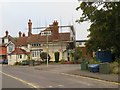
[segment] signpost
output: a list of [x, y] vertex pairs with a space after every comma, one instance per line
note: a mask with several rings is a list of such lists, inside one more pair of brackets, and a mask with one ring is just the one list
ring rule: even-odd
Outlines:
[[[49, 63], [48, 58], [49, 49], [48, 46], [48, 36], [51, 34], [50, 31], [44, 31], [44, 34], [42, 34], [46, 36], [46, 46], [47, 58], [47, 68], [48, 66], [48, 61]], [[47, 30], [48, 30], [48, 29], [47, 28]]]

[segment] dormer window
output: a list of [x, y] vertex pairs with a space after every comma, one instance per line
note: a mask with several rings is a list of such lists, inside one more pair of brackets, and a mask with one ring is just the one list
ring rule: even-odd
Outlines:
[[41, 36], [45, 36], [50, 35], [53, 33], [50, 31], [43, 31], [42, 33], [41, 31]]

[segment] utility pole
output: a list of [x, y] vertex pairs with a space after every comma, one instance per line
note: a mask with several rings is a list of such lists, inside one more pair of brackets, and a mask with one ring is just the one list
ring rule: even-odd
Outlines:
[[[48, 56], [49, 54], [47, 53], [49, 53], [48, 40], [48, 35], [50, 35], [50, 32], [48, 31], [44, 31], [44, 35], [46, 36], [46, 46], [47, 58], [47, 68], [48, 66], [49, 59], [48, 61], [49, 58]], [[46, 30], [50, 30], [52, 29], [48, 29]]]
[[47, 43], [46, 47], [47, 53], [47, 68], [48, 66], [48, 32], [46, 33], [47, 39]]

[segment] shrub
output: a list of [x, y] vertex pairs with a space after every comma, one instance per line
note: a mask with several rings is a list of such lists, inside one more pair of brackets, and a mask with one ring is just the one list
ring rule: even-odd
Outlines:
[[24, 60], [20, 63], [23, 65], [29, 65], [30, 61], [28, 60]]
[[55, 58], [55, 62], [59, 62], [59, 52], [55, 52], [54, 54]]
[[111, 73], [118, 74], [120, 74], [120, 70], [119, 63], [115, 61], [111, 63], [110, 62], [110, 67]]
[[118, 67], [114, 67], [112, 71], [112, 73], [116, 74], [120, 74], [120, 69], [119, 71], [120, 68]]
[[94, 59], [90, 59], [89, 62], [91, 64], [100, 64], [100, 61], [97, 61], [96, 58], [92, 58]]
[[21, 65], [21, 62], [15, 62], [14, 66], [15, 65]]
[[76, 47], [76, 52], [74, 54], [75, 60], [80, 60], [78, 59], [82, 58], [82, 51], [80, 47], [78, 47], [77, 49]]
[[65, 63], [65, 59], [61, 59], [61, 64], [64, 64]]
[[[40, 55], [41, 59], [46, 62], [47, 60], [47, 53], [46, 52], [42, 52]], [[48, 62], [51, 58], [49, 54], [48, 53]]]

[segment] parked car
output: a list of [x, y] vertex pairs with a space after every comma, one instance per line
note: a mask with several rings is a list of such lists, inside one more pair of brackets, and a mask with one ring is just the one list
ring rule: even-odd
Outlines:
[[3, 59], [2, 64], [8, 64], [8, 60], [4, 60]]

